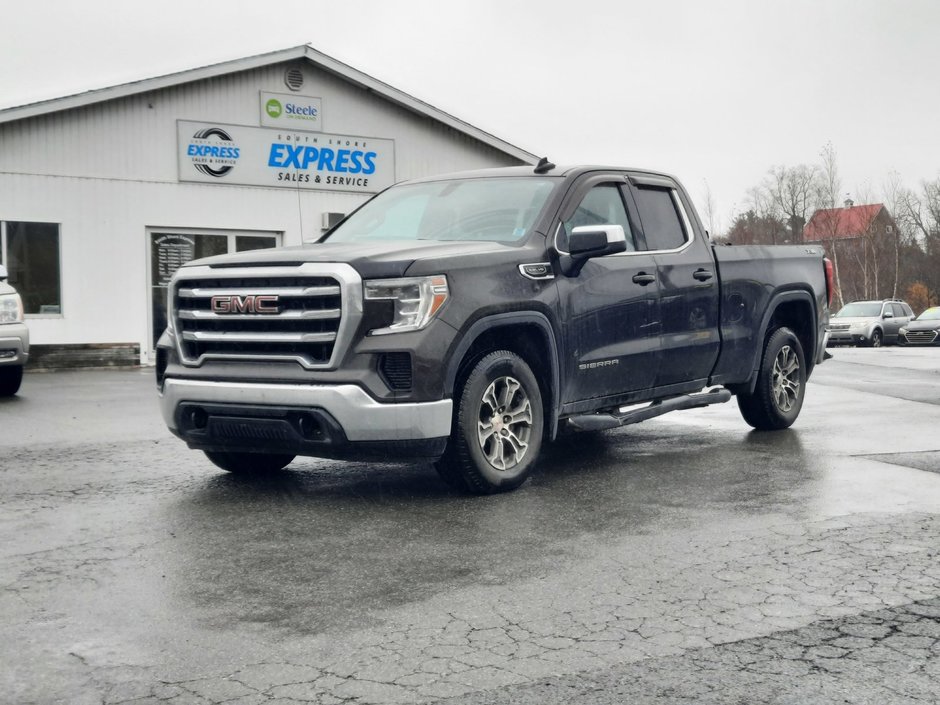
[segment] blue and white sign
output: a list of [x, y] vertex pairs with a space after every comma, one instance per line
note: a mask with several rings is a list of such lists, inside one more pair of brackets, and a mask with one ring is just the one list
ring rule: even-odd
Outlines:
[[390, 139], [209, 123], [178, 121], [178, 165], [180, 181], [225, 184], [298, 188], [318, 190], [375, 193], [395, 182], [394, 141]]
[[320, 131], [322, 127], [322, 102], [320, 98], [315, 97], [276, 93], [261, 91], [260, 95], [261, 117], [261, 125], [278, 128], [297, 129], [307, 131]]

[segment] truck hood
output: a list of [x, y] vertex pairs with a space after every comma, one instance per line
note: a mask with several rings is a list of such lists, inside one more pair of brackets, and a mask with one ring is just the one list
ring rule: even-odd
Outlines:
[[404, 276], [411, 264], [419, 260], [435, 260], [456, 257], [477, 257], [516, 250], [516, 246], [493, 242], [449, 242], [402, 240], [392, 240], [379, 242], [355, 243], [342, 242], [336, 243], [327, 242], [302, 246], [250, 251], [233, 254], [221, 255], [195, 260], [183, 266], [201, 265], [215, 266], [297, 264], [310, 262], [323, 263], [347, 263], [357, 270], [363, 278]]

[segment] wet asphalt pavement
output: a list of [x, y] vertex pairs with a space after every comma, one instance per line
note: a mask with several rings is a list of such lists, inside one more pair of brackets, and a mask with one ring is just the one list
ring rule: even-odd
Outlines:
[[940, 701], [940, 350], [841, 349], [814, 374], [800, 420], [789, 432], [750, 433], [733, 403], [671, 415], [608, 433], [573, 435], [545, 449], [536, 476], [515, 494], [473, 499], [452, 493], [427, 465], [379, 466], [298, 458], [286, 472], [256, 482], [227, 476], [161, 426], [150, 370], [31, 374], [17, 399], [0, 400], [0, 703], [402, 703], [447, 701], [451, 703], [935, 703]]

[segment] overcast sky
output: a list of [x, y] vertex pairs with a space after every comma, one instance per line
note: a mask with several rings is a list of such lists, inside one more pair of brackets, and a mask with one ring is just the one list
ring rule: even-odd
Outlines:
[[308, 43], [319, 50], [520, 147], [560, 163], [601, 163], [650, 168], [675, 173], [702, 207], [707, 181], [723, 226], [745, 205], [747, 189], [760, 181], [772, 165], [817, 162], [820, 149], [830, 140], [837, 151], [844, 190], [857, 198], [879, 192], [892, 170], [909, 186], [940, 176], [940, 3], [935, 0], [727, 0], [670, 0], [666, 2], [541, 0], [335, 1], [223, 2], [191, 0], [0, 1], [3, 31], [0, 48], [0, 108]]

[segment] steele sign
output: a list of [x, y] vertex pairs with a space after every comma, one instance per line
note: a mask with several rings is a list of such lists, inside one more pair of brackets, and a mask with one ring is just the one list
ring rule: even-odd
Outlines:
[[260, 91], [261, 125], [263, 126], [311, 131], [320, 131], [322, 127], [322, 103], [320, 98]]

